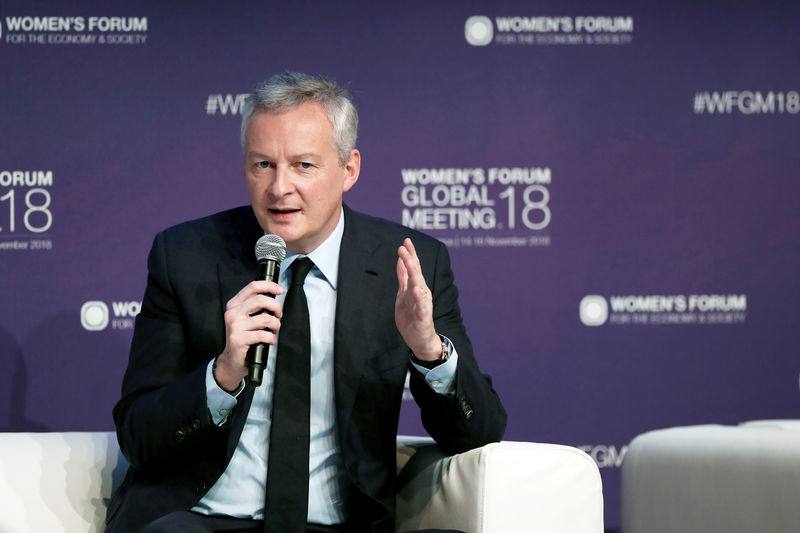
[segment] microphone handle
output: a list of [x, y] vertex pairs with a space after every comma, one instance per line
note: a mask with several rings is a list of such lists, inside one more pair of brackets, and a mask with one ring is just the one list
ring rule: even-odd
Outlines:
[[[257, 387], [262, 383], [264, 370], [266, 365], [269, 345], [263, 343], [259, 343], [250, 346], [247, 353], [246, 360], [246, 365], [248, 368], [248, 382]], [[256, 280], [262, 280], [278, 282], [280, 270], [280, 263], [272, 259], [258, 260], [258, 268]], [[263, 309], [252, 316], [268, 312]], [[273, 294], [264, 294], [267, 296], [275, 298]]]

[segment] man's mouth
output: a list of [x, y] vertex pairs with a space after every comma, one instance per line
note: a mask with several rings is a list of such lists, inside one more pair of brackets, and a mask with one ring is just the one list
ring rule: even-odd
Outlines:
[[295, 213], [300, 212], [300, 208], [270, 208], [268, 209], [271, 214], [279, 216], [283, 215], [287, 215]]

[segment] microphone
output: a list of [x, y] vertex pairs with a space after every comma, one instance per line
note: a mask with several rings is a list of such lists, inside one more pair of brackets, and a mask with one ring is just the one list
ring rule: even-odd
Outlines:
[[[259, 238], [255, 246], [255, 253], [258, 264], [256, 280], [264, 280], [278, 282], [281, 262], [286, 257], [286, 244], [280, 236], [272, 234], [268, 234]], [[246, 365], [248, 369], [248, 382], [257, 387], [262, 383], [264, 369], [266, 365], [269, 346], [263, 342], [249, 346], [246, 358]], [[262, 309], [258, 314], [266, 312]], [[267, 296], [275, 297], [268, 294]]]

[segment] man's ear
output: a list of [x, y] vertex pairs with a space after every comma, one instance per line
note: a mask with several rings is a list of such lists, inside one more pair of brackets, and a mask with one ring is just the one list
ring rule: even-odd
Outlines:
[[360, 152], [354, 148], [350, 154], [350, 156], [344, 168], [345, 173], [343, 187], [343, 192], [346, 192], [355, 185], [359, 177], [361, 160]]

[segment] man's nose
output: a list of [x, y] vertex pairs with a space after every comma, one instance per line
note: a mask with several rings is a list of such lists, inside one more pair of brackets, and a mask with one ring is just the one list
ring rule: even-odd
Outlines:
[[273, 179], [270, 185], [270, 193], [274, 196], [283, 196], [291, 192], [292, 184], [290, 173], [286, 165], [277, 165], [275, 171]]

